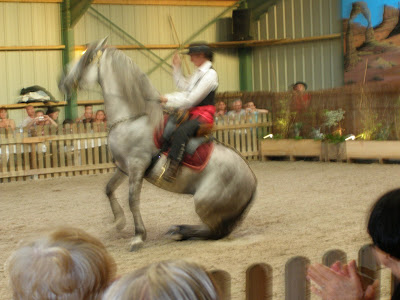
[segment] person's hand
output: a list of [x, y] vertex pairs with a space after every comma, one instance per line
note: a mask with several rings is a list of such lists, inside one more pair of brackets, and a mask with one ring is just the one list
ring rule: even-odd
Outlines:
[[374, 295], [377, 283], [377, 282], [367, 288], [364, 294], [361, 281], [357, 271], [357, 267], [354, 260], [349, 263], [348, 267], [335, 264], [330, 268], [329, 268], [321, 264], [313, 264], [308, 269], [308, 278], [316, 284], [311, 287], [311, 291], [325, 300], [338, 300], [340, 299], [357, 300], [374, 299], [369, 296]]
[[176, 51], [173, 57], [172, 64], [174, 67], [179, 68], [181, 67], [181, 59], [179, 53]]
[[162, 105], [165, 105], [168, 101], [168, 99], [164, 96], [160, 96], [160, 101]]

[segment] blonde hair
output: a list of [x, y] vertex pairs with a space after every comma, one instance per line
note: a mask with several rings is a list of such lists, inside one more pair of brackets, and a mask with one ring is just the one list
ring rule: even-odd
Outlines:
[[13, 293], [13, 300], [36, 300], [43, 299], [66, 300], [90, 300], [99, 299], [115, 277], [116, 267], [114, 260], [109, 254], [103, 244], [96, 238], [79, 229], [70, 227], [57, 229], [47, 235], [24, 245], [15, 251], [9, 259], [9, 267], [10, 283]]
[[181, 260], [171, 260], [155, 263], [137, 270], [125, 276], [113, 283], [104, 295], [102, 300], [130, 300], [132, 299], [139, 300], [218, 300], [219, 298], [217, 291], [211, 279], [205, 270], [200, 266], [194, 263]]

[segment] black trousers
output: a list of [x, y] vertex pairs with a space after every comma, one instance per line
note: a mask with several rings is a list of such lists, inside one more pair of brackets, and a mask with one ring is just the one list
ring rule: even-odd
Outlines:
[[180, 162], [182, 161], [186, 145], [189, 139], [195, 135], [201, 123], [196, 119], [187, 120], [176, 129], [172, 136], [172, 144], [168, 156], [171, 159]]

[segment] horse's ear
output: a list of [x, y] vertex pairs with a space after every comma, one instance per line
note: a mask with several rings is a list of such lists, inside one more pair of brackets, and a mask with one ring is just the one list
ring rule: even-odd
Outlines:
[[95, 49], [97, 50], [101, 49], [107, 44], [108, 36], [106, 37], [98, 42], [98, 43]]

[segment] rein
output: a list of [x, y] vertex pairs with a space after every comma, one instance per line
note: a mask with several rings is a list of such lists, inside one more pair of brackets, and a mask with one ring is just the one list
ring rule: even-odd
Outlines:
[[129, 117], [127, 117], [123, 118], [116, 121], [109, 126], [108, 124], [107, 127], [107, 132], [110, 133], [113, 128], [117, 125], [121, 123], [125, 122], [129, 120], [136, 120], [147, 114], [145, 113], [141, 113], [135, 116]]

